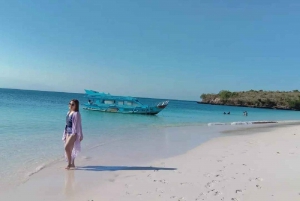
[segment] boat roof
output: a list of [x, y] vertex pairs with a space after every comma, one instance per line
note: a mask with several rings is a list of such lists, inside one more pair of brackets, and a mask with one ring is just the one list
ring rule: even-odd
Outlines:
[[133, 97], [127, 96], [114, 96], [108, 93], [98, 92], [99, 91], [89, 90], [85, 89], [86, 95], [86, 97], [90, 98], [103, 99], [118, 100], [133, 101], [137, 101], [137, 99]]

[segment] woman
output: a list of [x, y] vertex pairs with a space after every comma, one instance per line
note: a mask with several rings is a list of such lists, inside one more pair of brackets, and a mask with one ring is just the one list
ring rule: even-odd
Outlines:
[[75, 159], [81, 149], [80, 143], [83, 139], [82, 127], [81, 122], [81, 116], [79, 112], [79, 101], [74, 99], [70, 101], [69, 106], [69, 111], [66, 117], [66, 124], [62, 140], [65, 142], [65, 155], [67, 159], [68, 163], [68, 165], [65, 169], [69, 170], [71, 168], [75, 168]]

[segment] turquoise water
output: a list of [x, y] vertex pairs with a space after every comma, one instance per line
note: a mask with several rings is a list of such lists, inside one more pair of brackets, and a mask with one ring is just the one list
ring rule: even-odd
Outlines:
[[[133, 115], [125, 114], [105, 113], [81, 110], [85, 138], [82, 145], [86, 155], [93, 147], [102, 146], [102, 153], [118, 158], [119, 162], [126, 159], [124, 150], [127, 150], [126, 156], [134, 156], [134, 151], [138, 145], [144, 143], [143, 154], [148, 156], [157, 154], [152, 145], [159, 141], [167, 135], [163, 131], [164, 127], [169, 127], [189, 125], [203, 125], [203, 132], [194, 135], [184, 134], [187, 138], [179, 138], [183, 141], [189, 141], [189, 145], [183, 146], [182, 141], [176, 152], [171, 151], [171, 146], [164, 143], [157, 143], [160, 148], [162, 155], [166, 157], [170, 155], [179, 153], [206, 140], [216, 134], [207, 130], [207, 123], [214, 122], [227, 122], [242, 121], [265, 120], [299, 120], [300, 113], [295, 111], [288, 111], [222, 106], [203, 105], [198, 104], [194, 101], [188, 101], [170, 100], [169, 106], [162, 112], [155, 116]], [[81, 103], [85, 102], [84, 94], [49, 92], [32, 91], [22, 90], [0, 89], [0, 174], [1, 182], [15, 182], [14, 177], [24, 179], [32, 173], [44, 167], [45, 165], [62, 159], [63, 153], [63, 145], [61, 139], [65, 123], [65, 116], [68, 109], [68, 104], [71, 99], [79, 99]], [[148, 104], [156, 104], [163, 100], [139, 98], [140, 102]], [[174, 144], [178, 136], [168, 134], [169, 140]], [[243, 116], [245, 109], [249, 114], [248, 118]], [[232, 115], [223, 115], [224, 111], [230, 111]]]

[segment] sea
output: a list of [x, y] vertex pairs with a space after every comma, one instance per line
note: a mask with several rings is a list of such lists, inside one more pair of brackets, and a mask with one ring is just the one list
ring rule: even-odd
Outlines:
[[[68, 104], [71, 99], [78, 99], [81, 104], [81, 110], [84, 138], [82, 142], [82, 153], [80, 157], [96, 157], [103, 158], [103, 163], [108, 164], [128, 165], [142, 163], [160, 158], [170, 157], [187, 151], [210, 139], [221, 135], [221, 126], [213, 124], [217, 122], [227, 124], [230, 128], [232, 122], [300, 120], [300, 113], [296, 111], [290, 111], [237, 107], [199, 104], [195, 101], [170, 100], [168, 107], [156, 116], [109, 113], [83, 110], [82, 105], [87, 101], [83, 94], [77, 93], [49, 92], [28, 90], [6, 89], [0, 89], [0, 187], [18, 185], [27, 180], [33, 175], [54, 164], [64, 160], [64, 152], [62, 138], [65, 122], [65, 117], [68, 110]], [[140, 102], [150, 105], [154, 105], [164, 100], [168, 100], [167, 95], [165, 99], [138, 98]], [[196, 127], [198, 132], [188, 132], [191, 127]], [[182, 132], [176, 132], [179, 128], [187, 128]], [[248, 117], [242, 115], [244, 111], [248, 111]], [[223, 112], [230, 112], [230, 115], [224, 115]]]

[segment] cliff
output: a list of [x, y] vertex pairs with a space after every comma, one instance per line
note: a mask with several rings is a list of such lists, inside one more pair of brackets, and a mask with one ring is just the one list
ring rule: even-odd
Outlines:
[[265, 91], [261, 90], [257, 91], [254, 90], [238, 92], [232, 92], [224, 90], [216, 94], [202, 94], [200, 97], [202, 100], [197, 103], [205, 104], [222, 105], [239, 106], [250, 107], [265, 108], [274, 109], [295, 110], [300, 110], [300, 92], [297, 90], [291, 91], [285, 92], [287, 91]]

